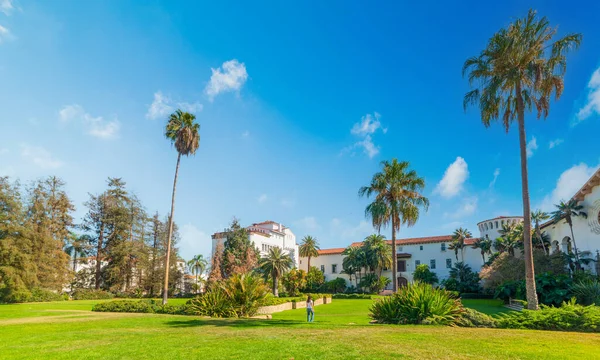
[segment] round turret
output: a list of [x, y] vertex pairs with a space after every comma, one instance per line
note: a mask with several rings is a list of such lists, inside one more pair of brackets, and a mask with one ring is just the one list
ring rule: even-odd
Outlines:
[[502, 226], [507, 223], [513, 223], [517, 224], [523, 221], [523, 216], [501, 216], [476, 223], [480, 232], [480, 237], [484, 238], [487, 237], [492, 240], [494, 240], [500, 236], [500, 230], [502, 230]]

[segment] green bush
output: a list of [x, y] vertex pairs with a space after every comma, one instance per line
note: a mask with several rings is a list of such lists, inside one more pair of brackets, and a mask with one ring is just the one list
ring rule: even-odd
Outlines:
[[496, 327], [496, 321], [493, 317], [470, 308], [464, 308], [464, 311], [456, 323], [457, 326], [464, 327], [471, 327], [492, 328]]
[[276, 297], [269, 293], [261, 303], [260, 306], [267, 306], [278, 305], [290, 302], [303, 301], [307, 299], [299, 296], [295, 297]]
[[94, 300], [107, 299], [111, 299], [115, 296], [113, 294], [107, 291], [102, 290], [88, 289], [76, 289], [72, 294], [72, 298], [75, 300]]
[[236, 315], [233, 305], [231, 301], [221, 288], [216, 287], [192, 300], [191, 299], [190, 310], [194, 315], [207, 316], [221, 318], [235, 317]]
[[390, 284], [391, 280], [385, 276], [378, 276], [374, 273], [369, 273], [362, 277], [360, 283], [360, 287], [364, 289], [369, 293], [378, 293], [382, 291], [386, 286]]
[[600, 305], [600, 283], [596, 280], [589, 280], [585, 281], [580, 281], [576, 283], [571, 286], [571, 291], [573, 295], [576, 299], [577, 303], [583, 305]]
[[[562, 274], [543, 273], [536, 276], [536, 290], [540, 304], [558, 306], [562, 303], [569, 300], [573, 295], [572, 290], [572, 281], [569, 276]], [[524, 279], [517, 281], [509, 281], [504, 283], [497, 287], [494, 296], [507, 302], [509, 298], [521, 300], [526, 300], [526, 288]]]
[[592, 332], [600, 332], [600, 307], [596, 306], [587, 306], [577, 305], [574, 298], [568, 302], [563, 303], [561, 307], [554, 307], [542, 305], [540, 310], [524, 310], [520, 312], [513, 312], [505, 314], [501, 314], [497, 320], [497, 327], [501, 328], [567, 331]]
[[116, 301], [105, 302], [97, 304], [93, 306], [92, 311], [101, 312], [116, 312], [139, 313], [154, 313], [154, 309], [152, 304], [152, 300], [114, 300]]
[[372, 295], [366, 294], [333, 294], [332, 297], [334, 299], [372, 299]]
[[480, 292], [479, 277], [479, 273], [473, 272], [470, 266], [462, 262], [457, 262], [450, 270], [449, 278], [442, 281], [441, 284], [445, 289], [452, 291], [457, 291], [460, 293], [476, 293]]
[[435, 288], [429, 284], [415, 282], [407, 285], [391, 296], [377, 300], [370, 308], [370, 317], [380, 323], [397, 324], [425, 324], [452, 325], [458, 322], [464, 310], [460, 300], [456, 299], [451, 293], [443, 289]]
[[43, 302], [58, 301], [62, 301], [69, 300], [68, 294], [62, 293], [58, 293], [48, 290], [39, 288], [35, 288], [31, 290], [31, 296], [27, 300], [27, 302]]
[[345, 291], [346, 287], [346, 280], [343, 278], [338, 278], [328, 281], [321, 286], [321, 291], [322, 291], [335, 294], [336, 293], [342, 293]]
[[418, 281], [423, 283], [427, 283], [432, 285], [438, 283], [438, 278], [435, 272], [432, 272], [427, 264], [421, 264], [416, 267], [414, 274], [413, 272], [413, 279], [414, 281]]
[[461, 299], [490, 299], [494, 298], [493, 295], [489, 294], [479, 293], [460, 293], [459, 295]]
[[306, 276], [306, 287], [302, 290], [310, 292], [314, 292], [318, 291], [325, 281], [324, 275], [317, 267], [311, 266]]

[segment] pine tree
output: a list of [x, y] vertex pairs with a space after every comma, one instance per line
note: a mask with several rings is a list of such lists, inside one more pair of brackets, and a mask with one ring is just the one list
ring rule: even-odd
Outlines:
[[241, 274], [250, 272], [257, 267], [258, 261], [258, 251], [250, 240], [246, 229], [240, 226], [238, 219], [234, 218], [227, 232], [227, 239], [225, 240], [223, 254], [223, 263], [222, 267], [224, 276], [228, 277], [234, 274]]

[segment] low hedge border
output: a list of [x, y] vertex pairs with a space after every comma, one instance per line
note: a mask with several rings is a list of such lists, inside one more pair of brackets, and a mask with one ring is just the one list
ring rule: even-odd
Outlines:
[[333, 294], [332, 297], [334, 299], [372, 299], [372, 295], [366, 294], [345, 294], [342, 293], [338, 294]]

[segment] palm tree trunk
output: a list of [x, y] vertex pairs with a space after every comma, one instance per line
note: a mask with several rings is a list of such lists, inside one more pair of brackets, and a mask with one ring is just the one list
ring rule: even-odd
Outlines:
[[527, 307], [531, 310], [538, 310], [538, 302], [536, 290], [535, 275], [533, 260], [531, 237], [531, 221], [530, 202], [528, 184], [528, 173], [527, 164], [526, 141], [525, 125], [524, 112], [524, 105], [521, 90], [521, 84], [517, 81], [516, 89], [518, 120], [521, 165], [522, 189], [524, 227], [524, 250], [527, 302]]
[[307, 269], [307, 273], [309, 272], [311, 267], [310, 264], [311, 260], [311, 256], [309, 254], [308, 259], [307, 267], [308, 265]]
[[542, 246], [543, 250], [546, 255], [549, 255], [549, 251], [547, 252], [544, 242], [542, 237], [541, 232], [539, 228], [539, 225], [536, 221], [536, 225], [535, 228], [536, 234]]
[[273, 276], [273, 295], [276, 297], [278, 297], [278, 286], [277, 277], [275, 276]]
[[170, 258], [171, 246], [173, 227], [174, 209], [175, 205], [176, 187], [180, 163], [181, 153], [178, 153], [175, 176], [174, 179], [172, 197], [171, 210], [169, 218], [169, 229], [168, 236], [166, 257], [165, 268], [165, 273], [163, 291], [163, 296], [162, 305], [167, 304], [168, 292], [168, 282], [169, 278]]
[[575, 252], [575, 256], [577, 264], [577, 269], [575, 270], [579, 270], [580, 264], [579, 259], [578, 252], [574, 236], [573, 230], [572, 221], [569, 221], [570, 230], [572, 237], [574, 250]]
[[393, 287], [393, 293], [397, 292], [398, 287], [397, 270], [398, 265], [397, 263], [396, 242], [396, 227], [395, 220], [392, 220], [392, 259], [393, 263], [392, 267]]
[[484, 265], [486, 261], [485, 260], [485, 252], [482, 251], [481, 253], [483, 261], [483, 263]]

